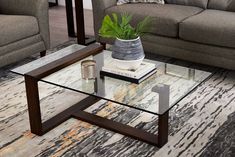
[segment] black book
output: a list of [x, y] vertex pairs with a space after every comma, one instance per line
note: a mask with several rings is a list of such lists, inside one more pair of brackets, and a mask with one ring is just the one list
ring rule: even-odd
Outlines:
[[139, 84], [151, 76], [157, 72], [157, 68], [155, 68], [153, 69], [146, 74], [140, 78], [139, 79], [131, 77], [120, 75], [113, 73], [105, 71], [100, 71], [101, 78], [102, 77], [106, 76], [111, 77], [117, 79], [118, 79], [130, 82], [137, 84]]

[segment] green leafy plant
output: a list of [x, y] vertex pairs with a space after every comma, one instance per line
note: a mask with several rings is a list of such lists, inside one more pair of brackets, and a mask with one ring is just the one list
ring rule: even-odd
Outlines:
[[121, 14], [120, 18], [116, 13], [112, 13], [112, 16], [106, 15], [103, 20], [102, 23], [102, 25], [99, 31], [99, 35], [106, 38], [117, 38], [127, 40], [131, 39], [135, 39], [140, 36], [143, 36], [147, 31], [152, 20], [151, 19], [149, 16], [145, 17], [143, 21], [139, 22], [136, 27], [131, 26], [130, 22], [132, 19], [132, 15], [126, 14], [127, 13]]

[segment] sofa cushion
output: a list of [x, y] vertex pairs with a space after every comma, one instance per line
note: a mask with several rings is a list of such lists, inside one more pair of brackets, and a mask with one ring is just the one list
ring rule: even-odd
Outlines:
[[0, 46], [6, 45], [13, 42], [32, 36], [39, 33], [39, 29], [37, 21], [38, 20], [34, 17], [30, 16], [26, 16], [8, 15], [0, 15]]
[[222, 11], [216, 10], [212, 10], [208, 9], [197, 15], [191, 17], [185, 20], [181, 23], [180, 22], [179, 30], [179, 34], [180, 38], [186, 40], [205, 44], [209, 44], [213, 45], [226, 47], [235, 48], [235, 13], [231, 12]]
[[171, 4], [185, 5], [189, 6], [193, 6], [200, 7], [204, 9], [208, 8], [207, 7], [208, 0], [165, 0], [166, 3]]
[[149, 16], [153, 17], [153, 20], [152, 24], [149, 29], [148, 33], [165, 36], [172, 37], [178, 37], [178, 33], [179, 23], [185, 19], [202, 11], [202, 9], [197, 7], [193, 7], [180, 5], [164, 4], [166, 5], [148, 4], [124, 4], [120, 6], [114, 6], [107, 9], [106, 10], [106, 14], [110, 14], [114, 12], [117, 13], [122, 14], [120, 13], [126, 12], [133, 15], [132, 24], [134, 25], [139, 22], [139, 21], [144, 19], [144, 17]]
[[235, 0], [210, 0], [208, 4], [208, 8], [211, 9], [222, 10], [227, 11], [231, 11], [235, 12]]

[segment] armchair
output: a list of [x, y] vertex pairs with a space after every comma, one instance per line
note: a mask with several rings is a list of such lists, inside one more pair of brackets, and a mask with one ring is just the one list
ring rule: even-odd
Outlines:
[[48, 7], [48, 0], [0, 0], [0, 67], [17, 61], [33, 54], [41, 52], [41, 56], [45, 55], [46, 50], [49, 48], [50, 44], [49, 28]]

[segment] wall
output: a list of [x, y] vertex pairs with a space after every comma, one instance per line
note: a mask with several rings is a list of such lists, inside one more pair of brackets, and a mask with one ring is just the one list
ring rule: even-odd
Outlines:
[[[92, 7], [91, 0], [83, 0], [83, 5], [85, 9], [92, 9]], [[65, 0], [58, 0], [59, 5], [65, 6]], [[74, 0], [73, 0], [73, 4], [74, 4]]]

